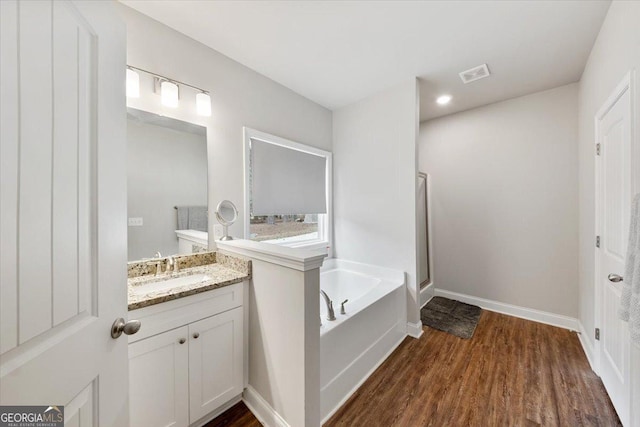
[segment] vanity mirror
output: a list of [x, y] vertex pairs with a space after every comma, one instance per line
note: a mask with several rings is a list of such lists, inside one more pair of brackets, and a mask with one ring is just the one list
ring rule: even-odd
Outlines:
[[206, 127], [135, 109], [128, 107], [127, 152], [128, 229], [128, 261], [150, 258], [159, 252], [163, 256], [204, 250], [208, 247], [207, 152]]
[[220, 240], [225, 241], [229, 240], [233, 240], [233, 237], [229, 236], [228, 231], [228, 227], [232, 225], [236, 221], [238, 216], [238, 212], [236, 207], [231, 201], [227, 200], [222, 200], [218, 205], [216, 209], [216, 216], [221, 225], [223, 225], [223, 235]]

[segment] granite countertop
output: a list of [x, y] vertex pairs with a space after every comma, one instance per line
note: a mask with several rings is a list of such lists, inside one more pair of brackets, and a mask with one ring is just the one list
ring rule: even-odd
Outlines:
[[[188, 255], [176, 257], [176, 262], [185, 267], [179, 269], [178, 273], [167, 273], [163, 271], [160, 276], [155, 276], [155, 265], [159, 262], [166, 266], [166, 259], [156, 260], [148, 260], [129, 264], [128, 295], [128, 309], [133, 310], [219, 288], [241, 282], [251, 278], [251, 261], [218, 253], [211, 252], [206, 254]], [[146, 269], [142, 264], [154, 266], [144, 274], [139, 273]], [[189, 278], [195, 279], [191, 282]]]

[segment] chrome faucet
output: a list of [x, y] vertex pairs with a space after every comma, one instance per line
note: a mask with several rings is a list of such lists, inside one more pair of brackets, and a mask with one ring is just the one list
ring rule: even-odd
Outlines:
[[348, 299], [344, 300], [341, 304], [341, 308], [340, 313], [341, 314], [345, 315], [346, 314], [345, 305], [348, 301]]
[[168, 256], [167, 259], [166, 264], [166, 268], [165, 272], [166, 274], [170, 274], [173, 272], [177, 272], [177, 262], [173, 256]]
[[157, 259], [156, 264], [156, 269], [155, 276], [160, 276], [162, 273], [162, 264], [163, 264], [162, 260], [162, 256], [160, 252], [158, 250], [154, 256], [155, 259]]
[[326, 305], [327, 305], [327, 320], [332, 321], [336, 320], [332, 302], [326, 293], [322, 290], [320, 290], [321, 295], [324, 297]]

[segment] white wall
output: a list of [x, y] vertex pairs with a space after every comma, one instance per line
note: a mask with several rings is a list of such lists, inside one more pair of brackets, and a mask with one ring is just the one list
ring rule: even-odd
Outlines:
[[[320, 427], [320, 267], [325, 257], [321, 252], [295, 249], [259, 242], [238, 239], [218, 243], [218, 250], [252, 260], [252, 276], [249, 286], [249, 298], [245, 300], [245, 308], [248, 312], [248, 387], [244, 394], [245, 402], [265, 426], [297, 426]], [[285, 425], [277, 420], [284, 420]]]
[[129, 119], [127, 123], [127, 200], [128, 217], [143, 217], [143, 226], [128, 226], [128, 257], [130, 261], [154, 256], [155, 252], [159, 251], [164, 255], [178, 254], [178, 241], [175, 231], [177, 227], [177, 211], [173, 206], [205, 206], [207, 202], [207, 145], [205, 136]]
[[[330, 111], [248, 68], [174, 30], [119, 3], [118, 10], [127, 25], [127, 60], [128, 64], [202, 88], [211, 92], [212, 102], [212, 116], [207, 119], [196, 115], [194, 93], [188, 89], [183, 90], [184, 101], [177, 110], [161, 107], [159, 98], [141, 77], [141, 99], [128, 99], [128, 106], [207, 126], [209, 168], [209, 210], [213, 213], [218, 202], [226, 198], [235, 203], [240, 212], [241, 218], [244, 212], [243, 199], [243, 140], [242, 127], [246, 126], [272, 134], [330, 151], [332, 144], [332, 115]], [[238, 221], [230, 229], [232, 235], [243, 236], [243, 221]], [[215, 221], [209, 221], [210, 235]]]
[[339, 258], [397, 269], [406, 272], [410, 296], [408, 322], [419, 322], [416, 294], [416, 204], [417, 168], [416, 144], [418, 120], [417, 113], [418, 92], [416, 78], [334, 112], [333, 119], [334, 173], [334, 204], [335, 256]]
[[578, 239], [577, 83], [447, 116], [422, 123], [420, 130], [419, 155], [420, 170], [432, 174], [431, 194], [433, 218], [434, 280], [436, 288], [573, 317], [578, 315], [577, 247]]
[[[587, 332], [586, 336], [591, 346], [595, 344], [592, 332], [595, 327], [595, 288], [594, 265], [595, 213], [595, 161], [594, 152], [595, 134], [594, 119], [596, 112], [630, 69], [640, 70], [640, 2], [614, 1], [611, 5], [588, 61], [580, 83], [579, 104], [579, 134], [580, 194], [579, 198], [580, 214], [580, 244], [579, 273], [580, 293], [579, 318]], [[640, 92], [637, 88], [638, 79], [636, 74], [635, 104], [636, 108], [635, 126], [636, 132], [636, 142], [640, 144], [638, 137], [638, 116], [640, 109]], [[635, 381], [636, 393], [631, 401], [640, 402], [640, 381]], [[640, 412], [636, 409], [632, 425], [640, 426]], [[640, 376], [640, 361], [636, 356], [635, 360], [636, 379]]]

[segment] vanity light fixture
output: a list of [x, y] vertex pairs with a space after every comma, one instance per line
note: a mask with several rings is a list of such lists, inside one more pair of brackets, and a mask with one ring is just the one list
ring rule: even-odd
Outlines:
[[451, 101], [452, 97], [449, 95], [442, 95], [438, 97], [436, 101], [439, 105], [445, 105], [449, 103]]
[[201, 92], [196, 95], [196, 109], [198, 114], [202, 116], [209, 117], [211, 116], [211, 98], [209, 94], [205, 92]]
[[126, 73], [126, 97], [139, 98], [140, 94], [140, 83], [139, 76], [138, 72], [130, 68], [127, 68]]
[[161, 101], [164, 106], [172, 108], [177, 108], [179, 100], [179, 89], [178, 85], [172, 82], [165, 80], [160, 83], [161, 91]]
[[211, 97], [209, 92], [201, 88], [173, 79], [133, 66], [127, 65], [126, 81], [127, 97], [133, 97], [138, 98], [140, 95], [140, 80], [139, 73], [147, 74], [153, 77], [154, 83], [154, 92], [159, 93], [161, 98], [162, 105], [172, 108], [177, 108], [180, 100], [180, 86], [191, 88], [198, 92], [195, 97], [196, 105], [196, 111], [198, 115], [208, 117], [212, 116]]

